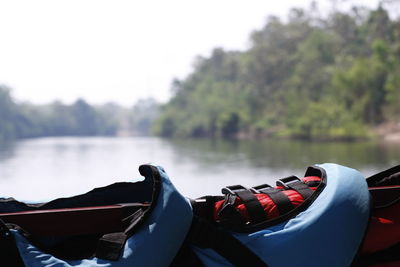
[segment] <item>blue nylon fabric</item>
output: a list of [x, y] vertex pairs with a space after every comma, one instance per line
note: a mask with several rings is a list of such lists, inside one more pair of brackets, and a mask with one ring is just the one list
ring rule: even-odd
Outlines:
[[[270, 266], [299, 266], [317, 267], [324, 266], [328, 267], [349, 266], [352, 262], [362, 241], [368, 223], [370, 202], [367, 184], [364, 177], [356, 170], [335, 164], [319, 164], [327, 173], [327, 184], [325, 188], [309, 208], [295, 217], [283, 223], [249, 234], [233, 233], [235, 237], [247, 246]], [[205, 266], [233, 266], [214, 251], [210, 249], [202, 249], [194, 247], [194, 250]]]
[[45, 253], [31, 244], [21, 235], [17, 231], [13, 231], [19, 251], [26, 266], [33, 267], [48, 267], [52, 266], [63, 267], [77, 266], [82, 267], [124, 267], [128, 266], [135, 267], [151, 267], [168, 266], [178, 251], [190, 227], [192, 219], [192, 210], [189, 201], [180, 194], [172, 184], [167, 175], [162, 167], [157, 167], [160, 173], [162, 183], [158, 199], [154, 209], [145, 222], [135, 234], [130, 238], [126, 242], [122, 257], [119, 261], [109, 261], [96, 258], [81, 260], [67, 261], [55, 258], [51, 255]]

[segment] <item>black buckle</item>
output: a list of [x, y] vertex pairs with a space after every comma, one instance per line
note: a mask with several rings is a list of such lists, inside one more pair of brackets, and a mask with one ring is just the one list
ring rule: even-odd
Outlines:
[[224, 202], [224, 203], [220, 211], [220, 214], [222, 211], [222, 214], [227, 207], [228, 206], [234, 205], [237, 196], [235, 192], [246, 190], [247, 190], [246, 188], [240, 185], [231, 185], [233, 186], [228, 186], [224, 188], [222, 188], [221, 193], [225, 195]]
[[249, 189], [252, 191], [252, 192], [257, 194], [259, 193], [263, 193], [260, 191], [265, 190], [269, 188], [271, 188], [273, 187], [267, 184], [263, 184], [261, 185], [255, 186]]
[[237, 197], [236, 191], [237, 192], [248, 190], [248, 189], [240, 185], [234, 185], [232, 186], [228, 186], [226, 187], [221, 190], [224, 195], [225, 195], [224, 202], [219, 212], [218, 211], [218, 216], [221, 218], [229, 218], [229, 219], [231, 223], [242, 224], [243, 220], [241, 216], [235, 207], [235, 204]]
[[298, 177], [294, 176], [290, 176], [278, 180], [276, 183], [277, 186], [281, 186], [285, 188], [286, 189], [290, 189], [291, 187], [290, 185], [301, 181]]
[[222, 194], [227, 195], [229, 194], [236, 195], [236, 192], [241, 191], [243, 191], [248, 190], [248, 189], [240, 185], [233, 185], [231, 186], [227, 186], [221, 190]]
[[226, 206], [230, 205], [234, 205], [236, 200], [236, 195], [234, 194], [226, 194], [224, 200], [223, 207], [222, 205], [221, 212]]

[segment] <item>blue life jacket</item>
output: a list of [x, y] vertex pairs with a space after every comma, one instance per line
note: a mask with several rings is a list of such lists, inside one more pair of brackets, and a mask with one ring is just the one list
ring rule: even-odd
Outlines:
[[[143, 186], [153, 188], [152, 196], [153, 202], [132, 236], [129, 237], [123, 245], [121, 256], [116, 260], [107, 260], [96, 257], [92, 257], [87, 259], [73, 260], [69, 260], [61, 259], [43, 251], [26, 238], [17, 230], [10, 230], [14, 236], [19, 253], [25, 266], [29, 267], [56, 266], [64, 267], [77, 266], [94, 266], [103, 267], [110, 266], [115, 267], [138, 266], [168, 266], [174, 258], [183, 242], [192, 222], [192, 211], [189, 201], [179, 193], [170, 181], [163, 168], [149, 165], [144, 165], [139, 168], [140, 173], [145, 177], [145, 181], [137, 183], [137, 186]], [[139, 199], [132, 192], [131, 200], [136, 203]], [[69, 200], [61, 200], [64, 202]]]
[[[360, 247], [367, 227], [370, 210], [370, 196], [365, 178], [356, 170], [334, 164], [323, 164], [311, 169], [305, 176], [318, 174], [322, 176], [325, 184], [323, 188], [309, 206], [305, 208], [296, 215], [277, 224], [271, 225], [262, 229], [251, 230], [251, 225], [243, 225], [244, 231], [240, 231], [240, 227], [234, 230], [216, 225], [211, 236], [208, 237], [193, 235], [192, 250], [204, 266], [317, 266], [350, 266], [354, 259]], [[249, 250], [246, 255], [240, 252], [242, 245]], [[201, 222], [198, 227], [201, 231], [205, 221], [199, 215]], [[232, 246], [228, 246], [232, 239], [241, 242]], [[194, 202], [193, 206], [200, 205]], [[253, 260], [252, 264], [248, 263]]]

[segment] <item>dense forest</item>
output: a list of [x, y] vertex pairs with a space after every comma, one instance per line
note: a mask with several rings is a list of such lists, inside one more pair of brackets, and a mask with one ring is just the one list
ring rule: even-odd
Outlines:
[[57, 101], [46, 105], [33, 105], [29, 103], [18, 103], [12, 98], [10, 89], [5, 86], [0, 86], [0, 141], [5, 140], [49, 136], [104, 136], [125, 135], [145, 135], [149, 134], [152, 121], [157, 117], [159, 105], [154, 99], [144, 99], [140, 100], [131, 108], [127, 108], [111, 103], [95, 106], [91, 105], [82, 99], [78, 99], [72, 104], [68, 105]]
[[221, 137], [258, 137], [275, 136], [308, 139], [350, 140], [370, 137], [375, 126], [387, 123], [399, 123], [400, 113], [400, 20], [394, 16], [390, 17], [387, 6], [380, 5], [375, 11], [357, 6], [346, 12], [335, 9], [327, 15], [321, 15], [314, 3], [308, 10], [292, 9], [286, 21], [275, 17], [269, 17], [264, 27], [250, 34], [250, 47], [244, 51], [227, 51], [217, 47], [209, 57], [198, 57], [195, 62], [193, 73], [181, 80], [175, 79], [172, 84], [173, 97], [162, 109], [161, 115], [154, 126], [155, 133], [162, 136]]

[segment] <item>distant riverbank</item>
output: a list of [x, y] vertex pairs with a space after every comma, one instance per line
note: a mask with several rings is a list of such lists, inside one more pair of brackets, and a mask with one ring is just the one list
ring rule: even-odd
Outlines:
[[400, 144], [400, 122], [398, 123], [389, 123], [383, 124], [375, 128], [374, 131], [377, 134], [378, 138], [384, 142]]

